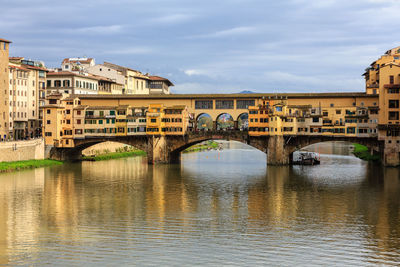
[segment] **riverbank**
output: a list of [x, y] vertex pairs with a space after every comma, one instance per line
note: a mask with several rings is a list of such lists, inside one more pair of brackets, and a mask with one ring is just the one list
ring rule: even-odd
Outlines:
[[97, 155], [93, 156], [88, 156], [82, 157], [82, 160], [85, 161], [99, 161], [113, 159], [123, 158], [127, 157], [142, 156], [146, 156], [146, 152], [141, 150], [137, 150], [133, 151], [119, 152], [114, 152], [110, 153]]
[[353, 143], [354, 149], [352, 153], [357, 157], [363, 160], [368, 161], [380, 161], [381, 159], [379, 155], [371, 155], [371, 154], [367, 147], [359, 144]]
[[207, 143], [205, 144], [200, 144], [192, 146], [184, 150], [183, 153], [196, 152], [202, 151], [210, 149], [218, 149], [220, 144], [214, 141], [207, 141]]
[[21, 170], [37, 168], [56, 165], [60, 165], [64, 163], [63, 162], [54, 160], [45, 159], [43, 160], [28, 160], [24, 161], [4, 162], [0, 162], [0, 173], [17, 171]]

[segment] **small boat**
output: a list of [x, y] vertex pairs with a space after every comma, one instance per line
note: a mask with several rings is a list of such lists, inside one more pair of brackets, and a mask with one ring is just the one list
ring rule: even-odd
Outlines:
[[293, 153], [293, 164], [298, 165], [315, 165], [320, 164], [320, 157], [319, 153], [314, 152], [302, 151], [298, 151]]

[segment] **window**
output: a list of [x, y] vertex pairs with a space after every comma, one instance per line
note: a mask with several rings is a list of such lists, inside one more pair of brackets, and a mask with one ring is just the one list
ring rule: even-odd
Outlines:
[[389, 108], [399, 108], [399, 100], [389, 100]]
[[47, 120], [47, 124], [51, 124], [51, 121], [49, 120]]
[[314, 123], [318, 123], [319, 122], [319, 118], [317, 117], [313, 117], [312, 123], [313, 122]]
[[68, 80], [64, 80], [63, 83], [63, 87], [70, 87], [70, 81]]
[[389, 82], [390, 84], [394, 84], [394, 77], [395, 76], [391, 75], [389, 77]]
[[49, 136], [48, 137], [52, 136], [52, 132], [45, 132], [45, 136]]
[[216, 100], [216, 109], [233, 109], [234, 106], [233, 101], [234, 100]]
[[103, 120], [99, 120], [99, 124], [103, 124]]
[[398, 111], [394, 112], [395, 111], [390, 111], [389, 114], [389, 118], [387, 119], [392, 120], [399, 120], [399, 113]]
[[51, 87], [51, 80], [47, 80], [47, 87]]
[[81, 119], [77, 119], [77, 124], [81, 124]]
[[47, 114], [50, 114], [51, 112], [50, 108], [49, 110], [48, 108], [46, 111]]
[[331, 102], [330, 107], [334, 107], [334, 104], [332, 103]]
[[195, 109], [213, 109], [213, 101], [211, 100], [196, 100], [195, 103]]
[[82, 134], [82, 129], [75, 129], [75, 134]]
[[336, 110], [336, 114], [339, 114], [337, 115], [341, 114], [341, 110]]
[[67, 109], [66, 112], [66, 114], [70, 114], [70, 111], [72, 110]]
[[77, 110], [77, 115], [81, 115], [81, 110]]
[[113, 110], [111, 110], [110, 113], [110, 115], [115, 115], [115, 111]]
[[236, 108], [239, 109], [248, 109], [249, 106], [255, 106], [255, 100], [237, 100], [236, 103]]
[[151, 122], [154, 123], [156, 122], [156, 119], [151, 119]]
[[277, 106], [276, 109], [277, 112], [281, 112], [282, 111], [282, 107], [281, 106]]

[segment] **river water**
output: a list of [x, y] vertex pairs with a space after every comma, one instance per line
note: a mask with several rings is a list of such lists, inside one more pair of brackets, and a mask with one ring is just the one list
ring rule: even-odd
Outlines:
[[194, 265], [230, 266], [289, 265], [400, 265], [400, 181], [398, 168], [384, 168], [366, 163], [350, 155], [347, 145], [340, 143], [325, 143], [310, 148], [321, 153], [321, 166], [305, 166], [267, 167], [264, 153], [238, 143], [227, 143], [228, 150], [183, 154], [181, 165], [167, 165], [149, 166], [142, 157], [96, 162], [76, 163], [0, 175], [0, 265], [66, 265], [70, 266], [121, 265], [185, 266]]

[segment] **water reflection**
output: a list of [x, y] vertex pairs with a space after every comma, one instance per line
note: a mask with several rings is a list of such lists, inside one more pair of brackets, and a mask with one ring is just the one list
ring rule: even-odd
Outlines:
[[231, 149], [184, 154], [182, 165], [168, 165], [148, 166], [145, 158], [133, 158], [100, 162], [88, 162], [0, 175], [0, 265], [14, 264], [33, 265], [53, 264], [74, 265], [92, 264], [183, 265], [207, 264], [212, 265], [250, 265], [271, 264], [290, 265], [294, 263], [309, 265], [334, 264], [353, 265], [400, 264], [400, 192], [399, 169], [378, 167], [358, 160], [337, 144], [326, 144], [313, 148], [322, 151], [340, 151], [341, 156], [322, 156], [321, 166], [267, 167], [263, 153], [235, 143], [228, 143]]

